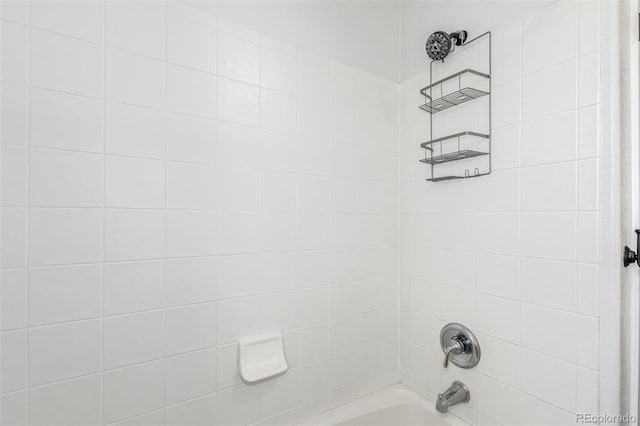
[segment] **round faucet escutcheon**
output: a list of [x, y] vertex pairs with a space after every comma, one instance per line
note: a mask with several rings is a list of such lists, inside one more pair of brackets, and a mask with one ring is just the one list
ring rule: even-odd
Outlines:
[[440, 341], [441, 347], [445, 356], [442, 367], [447, 368], [450, 362], [459, 367], [467, 369], [475, 367], [480, 360], [481, 352], [478, 340], [472, 331], [467, 327], [459, 323], [449, 323], [442, 328], [440, 335]]

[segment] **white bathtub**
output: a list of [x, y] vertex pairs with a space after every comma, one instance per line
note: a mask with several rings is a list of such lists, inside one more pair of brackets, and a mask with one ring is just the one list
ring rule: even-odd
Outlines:
[[371, 394], [341, 406], [301, 423], [302, 426], [445, 426], [468, 426], [468, 424], [451, 414], [441, 414], [436, 411], [433, 402], [424, 398], [409, 388], [401, 384], [397, 384], [390, 387]]

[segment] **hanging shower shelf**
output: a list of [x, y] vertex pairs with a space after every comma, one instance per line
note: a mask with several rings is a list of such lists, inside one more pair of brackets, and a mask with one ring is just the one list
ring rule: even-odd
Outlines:
[[[441, 61], [432, 60], [430, 64], [430, 84], [420, 90], [420, 94], [424, 96], [426, 102], [418, 108], [429, 113], [429, 130], [430, 140], [419, 145], [425, 150], [425, 157], [419, 161], [431, 166], [430, 178], [426, 181], [436, 182], [449, 180], [471, 178], [491, 174], [491, 33], [487, 32], [471, 40], [464, 42], [463, 47], [468, 45], [477, 40], [483, 39], [487, 41], [487, 74], [470, 68], [465, 69], [433, 82], [434, 71], [433, 66]], [[488, 104], [480, 103], [477, 112], [486, 111], [486, 119], [486, 123], [479, 124], [483, 132], [486, 127], [486, 134], [469, 130], [434, 139], [434, 114], [488, 95]], [[437, 166], [441, 166], [441, 175], [437, 176], [434, 172]], [[446, 167], [442, 164], [462, 161], [461, 165], [453, 164]], [[471, 111], [464, 109], [458, 119]], [[477, 159], [469, 162], [463, 160], [471, 159]], [[477, 116], [485, 116], [483, 112]]]
[[[470, 69], [465, 69], [440, 80], [421, 89], [420, 93], [425, 96], [426, 103], [420, 106], [421, 109], [431, 114], [437, 113], [458, 105], [462, 104], [474, 99], [488, 95], [490, 91], [481, 90], [476, 88], [468, 87], [461, 88], [463, 76], [478, 76], [487, 79], [491, 77], [487, 74]], [[455, 79], [458, 79], [458, 89], [445, 94], [444, 84]], [[440, 92], [441, 96], [432, 100], [433, 91]]]

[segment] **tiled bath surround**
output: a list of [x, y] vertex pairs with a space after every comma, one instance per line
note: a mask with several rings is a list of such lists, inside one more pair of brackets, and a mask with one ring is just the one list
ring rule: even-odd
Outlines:
[[[398, 85], [170, 2], [18, 2], [2, 3], [2, 162], [1, 341], [0, 424], [244, 424], [266, 420], [286, 425], [367, 392], [398, 381], [396, 230], [397, 210]], [[240, 382], [236, 370], [236, 340], [269, 330], [284, 330], [290, 372], [274, 380], [249, 387]]]
[[[598, 412], [598, 324], [599, 22], [598, 1], [562, 2], [509, 27], [493, 28], [493, 174], [479, 179], [432, 184], [424, 181], [429, 167], [418, 162], [429, 124], [418, 93], [430, 77], [423, 73], [399, 85], [169, 2], [2, 2], [2, 94], [0, 298], [0, 424], [203, 424], [290, 423], [400, 379], [431, 399], [458, 378], [469, 385], [471, 404], [452, 408], [452, 413], [477, 424], [575, 424], [575, 412]], [[235, 340], [274, 328], [285, 330], [286, 351], [292, 370], [275, 380], [255, 386], [241, 385], [236, 370]], [[460, 321], [478, 333], [484, 355], [476, 370], [442, 369], [439, 330], [447, 321]], [[437, 115], [447, 126], [461, 124], [454, 110]], [[400, 224], [399, 254], [396, 249], [396, 224]]]
[[[458, 378], [469, 386], [472, 396], [470, 403], [452, 408], [453, 413], [475, 424], [575, 424], [575, 413], [598, 413], [599, 328], [598, 241], [599, 103], [599, 1], [559, 2], [526, 19], [493, 31], [493, 137], [492, 144], [493, 174], [476, 179], [432, 184], [424, 182], [429, 167], [417, 162], [424, 154], [417, 144], [428, 135], [428, 116], [416, 107], [423, 101], [417, 90], [428, 84], [429, 74], [420, 74], [402, 84], [401, 103], [401, 140], [399, 170], [400, 322], [401, 377], [404, 382], [431, 398]], [[476, 332], [482, 346], [482, 358], [476, 370], [464, 371], [453, 367], [443, 370], [438, 338], [441, 327], [451, 321], [462, 322]], [[455, 127], [463, 120], [454, 108], [437, 115], [434, 121]]]

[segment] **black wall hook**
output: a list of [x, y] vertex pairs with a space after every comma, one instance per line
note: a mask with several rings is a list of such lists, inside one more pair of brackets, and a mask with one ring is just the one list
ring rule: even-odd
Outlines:
[[640, 259], [638, 255], [637, 251], [640, 247], [640, 230], [635, 230], [637, 238], [636, 251], [631, 250], [628, 246], [624, 246], [623, 263], [625, 267], [637, 262], [640, 267]]

